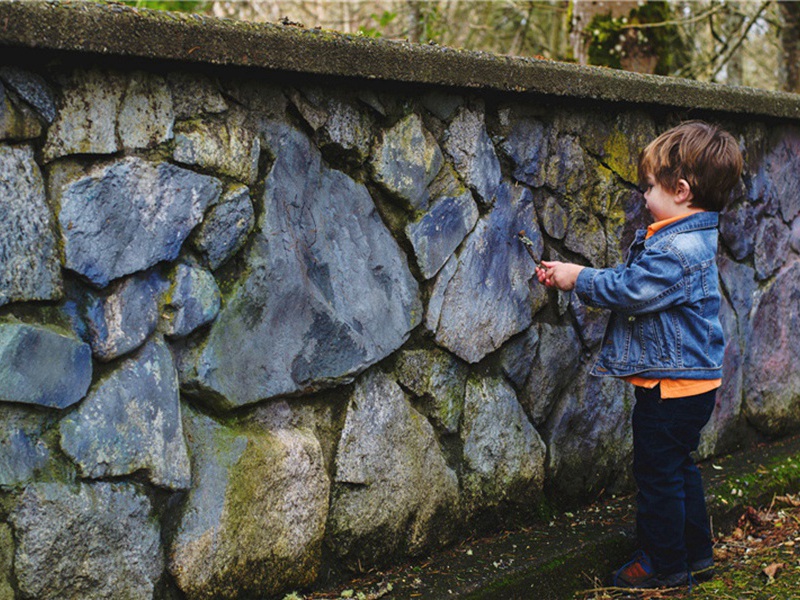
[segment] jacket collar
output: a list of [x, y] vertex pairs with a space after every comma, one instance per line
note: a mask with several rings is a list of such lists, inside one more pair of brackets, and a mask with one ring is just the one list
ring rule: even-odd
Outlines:
[[640, 243], [644, 241], [647, 245], [654, 243], [665, 235], [669, 235], [691, 231], [706, 229], [717, 229], [719, 222], [719, 213], [714, 211], [697, 212], [665, 227], [664, 227], [655, 232], [650, 238], [645, 239], [647, 231], [643, 229], [636, 232], [635, 242]]

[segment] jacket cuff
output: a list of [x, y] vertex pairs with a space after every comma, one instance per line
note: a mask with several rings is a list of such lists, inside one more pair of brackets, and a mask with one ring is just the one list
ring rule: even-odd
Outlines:
[[590, 267], [586, 267], [581, 270], [577, 277], [574, 290], [582, 301], [586, 304], [590, 304], [594, 295], [594, 282], [599, 270]]

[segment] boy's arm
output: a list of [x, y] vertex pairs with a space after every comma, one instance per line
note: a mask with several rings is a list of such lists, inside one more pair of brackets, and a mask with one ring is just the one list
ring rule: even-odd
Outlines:
[[621, 265], [615, 268], [600, 269], [588, 268], [583, 269], [576, 278], [575, 289], [581, 300], [588, 305], [628, 314], [640, 314], [659, 311], [678, 304], [686, 300], [687, 291], [684, 279], [684, 267], [677, 254], [667, 251], [650, 251], [646, 260], [638, 261], [630, 266]]

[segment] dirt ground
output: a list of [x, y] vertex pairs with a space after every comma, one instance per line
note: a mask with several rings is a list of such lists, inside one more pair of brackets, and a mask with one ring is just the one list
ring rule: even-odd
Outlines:
[[747, 506], [732, 533], [716, 540], [714, 552], [716, 565], [716, 576], [708, 582], [692, 586], [691, 590], [685, 588], [632, 592], [616, 588], [603, 587], [597, 582], [587, 581], [587, 588], [575, 594], [575, 600], [616, 600], [626, 598], [645, 600], [689, 598], [693, 600], [720, 599], [743, 600], [787, 600], [800, 599], [800, 496], [796, 495], [775, 496], [769, 506], [756, 508]]

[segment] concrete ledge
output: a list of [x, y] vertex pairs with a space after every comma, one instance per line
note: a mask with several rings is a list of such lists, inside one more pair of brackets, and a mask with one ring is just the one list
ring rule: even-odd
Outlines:
[[88, 2], [28, 1], [0, 1], [0, 46], [94, 53], [111, 56], [250, 67], [291, 72], [513, 92], [696, 109], [794, 119], [800, 118], [800, 95], [712, 84], [548, 61], [365, 38], [291, 26], [251, 23]]

